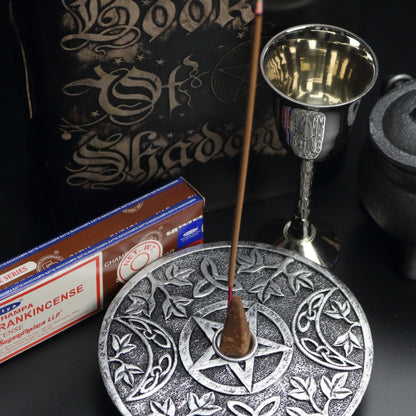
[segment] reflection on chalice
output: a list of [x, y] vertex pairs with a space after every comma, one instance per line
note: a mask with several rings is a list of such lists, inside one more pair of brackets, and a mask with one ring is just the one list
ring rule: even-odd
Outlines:
[[332, 267], [339, 255], [339, 245], [332, 232], [326, 233], [315, 224], [310, 223], [310, 195], [315, 162], [327, 159], [342, 147], [353, 124], [361, 98], [373, 87], [378, 73], [378, 66], [376, 58], [370, 47], [356, 35], [342, 28], [326, 25], [309, 24], [290, 28], [274, 36], [264, 47], [260, 59], [260, 68], [265, 79], [276, 94], [276, 118], [278, 125], [279, 136], [284, 145], [300, 159], [300, 178], [298, 203], [293, 217], [282, 226], [282, 235], [275, 240], [277, 245], [294, 250], [310, 260], [327, 267]]

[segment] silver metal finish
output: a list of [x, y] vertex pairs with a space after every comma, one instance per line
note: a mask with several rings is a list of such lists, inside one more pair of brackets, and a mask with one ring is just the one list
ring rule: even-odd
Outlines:
[[290, 141], [292, 149], [296, 156], [303, 159], [312, 160], [318, 157], [322, 150], [324, 140], [325, 126], [326, 119], [324, 114], [320, 112], [306, 110], [298, 108], [293, 108], [290, 115], [290, 124], [289, 128], [290, 132]]
[[238, 357], [234, 357], [228, 356], [224, 354], [220, 351], [220, 345], [221, 341], [222, 329], [218, 329], [215, 334], [212, 343], [214, 350], [215, 354], [216, 354], [221, 358], [228, 361], [233, 362], [243, 362], [248, 360], [255, 356], [258, 347], [258, 343], [256, 335], [251, 332], [251, 340], [250, 344], [249, 349], [243, 356]]
[[316, 227], [312, 228], [309, 223], [309, 198], [312, 181], [314, 162], [326, 159], [343, 146], [355, 119], [361, 98], [374, 86], [378, 73], [378, 66], [376, 58], [370, 47], [359, 37], [344, 29], [328, 25], [310, 24], [290, 28], [274, 36], [263, 49], [260, 60], [261, 71], [266, 81], [276, 94], [276, 118], [279, 124], [279, 137], [295, 155], [303, 160], [301, 165], [298, 208], [292, 220], [288, 223], [282, 238], [276, 238], [285, 247], [289, 247], [301, 253], [312, 253], [308, 258], [327, 267], [333, 266], [338, 256], [339, 246], [332, 236], [326, 235]]
[[350, 290], [327, 270], [292, 252], [270, 245], [248, 242], [239, 245], [234, 291], [241, 296], [255, 344], [244, 361], [233, 361], [218, 354], [216, 343], [226, 317], [228, 285], [227, 278], [230, 246], [222, 242], [181, 251], [157, 260], [135, 275], [117, 295], [106, 312], [99, 338], [99, 362], [103, 380], [108, 392], [121, 414], [162, 416], [209, 415], [350, 416], [357, 407], [369, 382], [373, 360], [373, 346], [369, 326], [361, 307]]

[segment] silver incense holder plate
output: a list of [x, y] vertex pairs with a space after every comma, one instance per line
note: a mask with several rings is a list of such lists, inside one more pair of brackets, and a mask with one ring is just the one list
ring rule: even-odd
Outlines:
[[274, 246], [250, 242], [239, 244], [234, 290], [242, 299], [255, 345], [244, 360], [229, 360], [217, 352], [218, 332], [222, 330], [226, 316], [228, 283], [227, 276], [230, 248], [227, 243], [215, 243], [181, 251], [157, 260], [136, 274], [118, 293], [105, 314], [99, 338], [99, 363], [104, 383], [111, 398], [122, 415], [166, 416], [217, 415], [351, 416], [361, 400], [369, 381], [373, 359], [373, 346], [369, 325], [361, 307], [351, 291], [329, 271], [296, 254]]

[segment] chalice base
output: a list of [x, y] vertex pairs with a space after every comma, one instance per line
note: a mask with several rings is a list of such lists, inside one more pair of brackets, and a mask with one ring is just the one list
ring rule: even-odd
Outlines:
[[[267, 228], [269, 230], [261, 236], [262, 241], [280, 247], [293, 251], [318, 264], [329, 269], [334, 266], [339, 256], [340, 245], [335, 234], [327, 225], [314, 221], [311, 225], [311, 231], [309, 236], [302, 238], [296, 238], [290, 235], [290, 226], [291, 222], [286, 219], [281, 218], [273, 221], [273, 225], [269, 224]], [[278, 231], [276, 237], [276, 229]]]

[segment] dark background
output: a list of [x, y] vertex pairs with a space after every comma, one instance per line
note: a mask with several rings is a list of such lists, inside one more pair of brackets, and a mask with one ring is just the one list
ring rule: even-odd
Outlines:
[[[380, 74], [376, 87], [362, 102], [358, 118], [352, 132], [343, 170], [332, 175], [330, 170], [326, 172], [328, 180], [316, 184], [312, 197], [312, 208], [315, 216], [322, 218], [336, 230], [341, 244], [341, 255], [333, 271], [356, 295], [368, 318], [374, 341], [374, 364], [372, 376], [366, 393], [355, 415], [360, 416], [414, 416], [416, 407], [416, 308], [416, 282], [405, 280], [399, 269], [403, 249], [401, 244], [378, 228], [362, 208], [359, 197], [357, 163], [363, 143], [367, 140], [369, 113], [380, 94], [381, 83], [390, 75], [400, 73], [414, 75], [416, 60], [414, 49], [416, 30], [410, 1], [383, 1], [368, 0], [350, 4], [358, 12], [350, 26], [372, 46], [379, 60]], [[34, 415], [114, 415], [119, 414], [108, 397], [100, 376], [97, 357], [97, 343], [103, 312], [0, 365], [0, 412], [1, 416]], [[0, 4], [0, 23], [2, 28], [0, 108], [0, 187], [1, 193], [0, 214], [0, 261], [6, 260], [56, 235], [44, 202], [47, 191], [40, 181], [33, 185], [37, 172], [26, 122], [26, 109], [23, 96], [18, 50], [7, 16], [7, 1]], [[285, 193], [271, 198], [251, 198], [244, 210], [241, 240], [261, 241], [261, 230], [276, 217], [287, 216], [292, 212], [295, 193]], [[205, 233], [207, 242], [230, 240], [233, 212], [232, 206], [214, 210], [217, 201], [210, 199], [205, 217]], [[327, 15], [324, 23], [338, 23], [342, 17], [333, 6], [340, 2], [332, 1], [333, 20]], [[313, 17], [319, 16], [319, 9], [313, 9]], [[257, 172], [250, 170], [249, 175], [255, 176]]]

